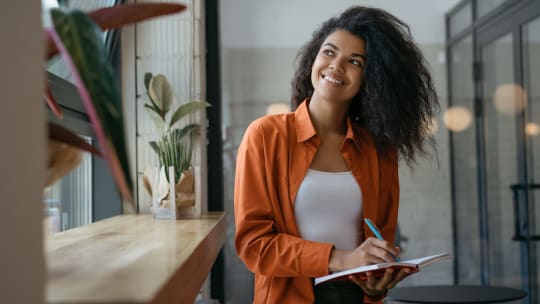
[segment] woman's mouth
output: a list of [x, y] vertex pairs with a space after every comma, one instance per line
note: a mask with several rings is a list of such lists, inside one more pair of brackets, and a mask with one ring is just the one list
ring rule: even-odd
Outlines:
[[329, 75], [322, 74], [322, 78], [327, 81], [335, 85], [343, 85], [344, 83], [344, 82]]

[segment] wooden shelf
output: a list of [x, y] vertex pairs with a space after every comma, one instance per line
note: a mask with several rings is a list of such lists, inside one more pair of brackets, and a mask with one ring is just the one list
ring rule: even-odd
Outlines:
[[226, 231], [224, 212], [204, 214], [200, 219], [170, 220], [154, 220], [151, 215], [122, 215], [79, 228], [56, 234], [45, 240], [47, 269], [46, 299], [50, 303], [193, 303], [212, 266], [225, 239]]

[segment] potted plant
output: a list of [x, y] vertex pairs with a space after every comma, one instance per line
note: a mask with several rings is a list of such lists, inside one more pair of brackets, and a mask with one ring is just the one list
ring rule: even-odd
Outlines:
[[[201, 128], [199, 123], [191, 123], [180, 126], [182, 119], [192, 113], [210, 106], [206, 101], [192, 101], [181, 104], [177, 109], [173, 111], [174, 95], [170, 84], [165, 76], [161, 74], [146, 73], [144, 79], [146, 92], [150, 102], [145, 104], [144, 107], [154, 123], [159, 134], [158, 140], [148, 142], [159, 159], [159, 170], [147, 170], [143, 176], [143, 185], [152, 198], [152, 211], [157, 218], [175, 218], [188, 217], [200, 215], [200, 206], [196, 206], [194, 178], [194, 170], [191, 164], [192, 154], [192, 134]], [[189, 212], [191, 208], [196, 208], [198, 212]]]

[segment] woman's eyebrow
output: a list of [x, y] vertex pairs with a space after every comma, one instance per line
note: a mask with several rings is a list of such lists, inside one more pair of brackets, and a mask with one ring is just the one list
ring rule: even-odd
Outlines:
[[329, 42], [326, 43], [322, 46], [329, 46], [334, 49], [339, 50], [339, 48], [335, 45]]
[[[366, 59], [365, 55], [358, 53], [353, 53], [352, 52], [351, 57], [360, 57], [365, 60]], [[339, 50], [339, 48], [335, 45], [329, 42], [328, 42], [323, 45], [324, 46], [328, 46], [336, 50]]]
[[366, 60], [366, 59], [365, 55], [363, 55], [358, 53], [354, 53], [350, 56], [353, 57], [359, 57], [365, 60]]

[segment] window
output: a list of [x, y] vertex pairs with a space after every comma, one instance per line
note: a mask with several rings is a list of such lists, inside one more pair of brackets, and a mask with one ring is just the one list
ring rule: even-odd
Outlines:
[[[44, 199], [45, 207], [44, 214], [46, 218], [47, 231], [53, 233], [89, 224], [92, 220], [92, 156], [88, 153], [83, 153], [83, 158], [81, 164], [60, 180], [56, 182], [44, 190]], [[92, 141], [90, 137], [82, 136], [89, 144]]]
[[460, 6], [457, 10], [450, 13], [449, 22], [449, 32], [451, 37], [453, 37], [461, 32], [471, 25], [473, 21], [472, 14], [472, 6], [470, 2]]

